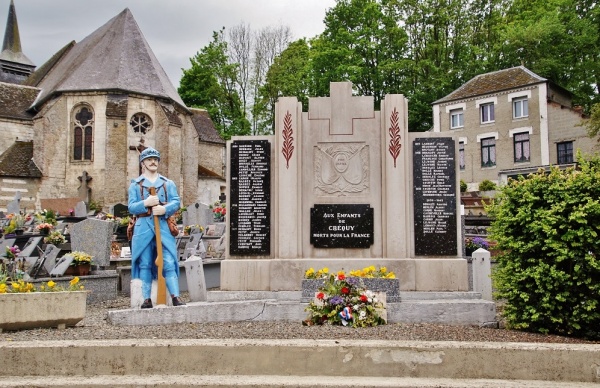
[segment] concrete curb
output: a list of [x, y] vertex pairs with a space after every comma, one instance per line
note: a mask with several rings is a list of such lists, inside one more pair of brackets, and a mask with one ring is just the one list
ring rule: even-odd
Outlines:
[[0, 343], [0, 359], [4, 360], [0, 373], [2, 381], [20, 376], [46, 376], [50, 382], [54, 377], [83, 376], [217, 376], [272, 376], [337, 377], [415, 379], [518, 380], [575, 383], [600, 383], [600, 346], [584, 344], [494, 343], [462, 342], [368, 341], [329, 340], [174, 340], [41, 341]]

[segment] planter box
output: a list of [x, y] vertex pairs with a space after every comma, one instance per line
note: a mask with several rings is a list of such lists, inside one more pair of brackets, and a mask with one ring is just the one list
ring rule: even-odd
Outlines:
[[38, 328], [47, 328], [51, 327], [64, 328], [67, 326], [73, 326], [82, 320], [85, 316], [87, 291], [66, 291], [62, 292], [45, 292], [23, 293], [12, 293], [0, 294], [0, 330], [14, 330]]
[[[400, 302], [400, 286], [399, 279], [371, 278], [359, 278], [363, 283], [366, 289], [375, 292], [386, 292], [386, 301], [389, 303], [395, 303]], [[301, 302], [306, 303], [313, 299], [319, 288], [323, 286], [325, 279], [302, 279], [302, 297]]]

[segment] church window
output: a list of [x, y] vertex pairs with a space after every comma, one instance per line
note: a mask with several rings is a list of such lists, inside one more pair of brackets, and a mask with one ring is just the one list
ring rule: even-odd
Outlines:
[[78, 161], [91, 161], [93, 156], [92, 154], [93, 146], [93, 135], [94, 115], [92, 109], [87, 105], [80, 105], [74, 109], [73, 121], [73, 160]]
[[146, 134], [152, 127], [152, 122], [149, 116], [143, 113], [138, 113], [133, 115], [130, 121], [130, 125], [134, 132], [137, 133]]

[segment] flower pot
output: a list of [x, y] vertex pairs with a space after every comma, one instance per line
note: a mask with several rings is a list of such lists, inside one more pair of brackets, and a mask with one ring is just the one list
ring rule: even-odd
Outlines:
[[0, 295], [0, 329], [7, 330], [13, 330], [56, 327], [74, 326], [85, 317], [87, 292], [85, 291], [65, 291], [63, 292], [6, 293]]
[[[385, 292], [386, 294], [387, 302], [393, 303], [401, 301], [400, 294], [400, 283], [399, 279], [377, 278], [357, 278], [364, 286], [368, 290], [375, 292]], [[318, 289], [324, 285], [326, 279], [302, 279], [302, 297], [301, 302], [307, 302], [313, 299]]]
[[82, 264], [78, 265], [75, 267], [77, 271], [78, 276], [85, 276], [89, 275], [89, 274], [91, 266], [88, 262], [88, 264]]
[[40, 233], [42, 236], [46, 236], [49, 235], [50, 230], [48, 229], [42, 229], [41, 228]]

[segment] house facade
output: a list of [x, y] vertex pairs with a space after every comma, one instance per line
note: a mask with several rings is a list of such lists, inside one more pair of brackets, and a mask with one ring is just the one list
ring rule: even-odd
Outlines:
[[585, 128], [581, 123], [587, 118], [578, 107], [573, 107], [571, 93], [520, 65], [512, 68], [480, 75], [472, 79], [445, 97], [433, 103], [434, 132], [454, 132], [459, 139], [460, 177], [468, 186], [468, 191], [477, 191], [479, 183], [484, 180], [501, 183], [509, 176], [534, 172], [539, 168], [554, 165], [568, 165], [573, 163], [577, 150], [587, 153], [593, 153], [595, 142], [590, 141]]
[[[6, 211], [6, 205], [19, 193], [22, 209], [40, 210], [42, 199], [75, 198], [103, 205], [105, 211], [117, 203], [126, 203], [128, 183], [140, 174], [138, 155], [145, 147], [154, 147], [161, 152], [161, 173], [176, 182], [184, 206], [198, 201], [213, 203], [225, 189], [224, 162], [225, 142], [218, 134], [206, 111], [188, 108], [183, 102], [147, 43], [129, 9], [124, 10], [80, 42], [70, 42], [45, 63], [22, 80], [7, 73], [0, 83], [0, 211]], [[12, 1], [4, 41], [15, 39], [16, 15]], [[25, 57], [14, 53], [0, 57], [0, 65], [4, 59]], [[20, 44], [5, 44], [9, 50], [20, 50]], [[14, 63], [1, 70], [11, 71], [17, 67]], [[81, 189], [84, 179], [86, 190]]]

